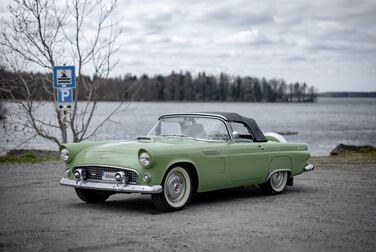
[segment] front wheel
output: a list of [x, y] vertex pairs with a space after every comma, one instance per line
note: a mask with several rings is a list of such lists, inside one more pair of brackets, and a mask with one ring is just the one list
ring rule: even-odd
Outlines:
[[110, 195], [109, 193], [105, 192], [98, 191], [86, 189], [75, 188], [76, 193], [79, 198], [83, 201], [89, 203], [101, 203], [108, 199]]
[[163, 192], [159, 194], [152, 194], [152, 200], [156, 208], [162, 211], [175, 211], [183, 209], [189, 202], [192, 194], [192, 180], [189, 172], [185, 168], [181, 167], [174, 167], [170, 170], [169, 170], [164, 179], [163, 186]]
[[278, 171], [273, 173], [272, 173], [266, 183], [260, 185], [261, 190], [266, 194], [269, 195], [280, 193], [284, 191], [285, 190], [288, 178], [288, 172], [286, 171]]

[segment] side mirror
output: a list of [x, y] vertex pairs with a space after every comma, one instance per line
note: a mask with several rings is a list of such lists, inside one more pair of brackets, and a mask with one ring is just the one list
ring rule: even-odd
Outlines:
[[238, 139], [239, 137], [239, 133], [237, 131], [233, 131], [232, 134], [233, 139]]

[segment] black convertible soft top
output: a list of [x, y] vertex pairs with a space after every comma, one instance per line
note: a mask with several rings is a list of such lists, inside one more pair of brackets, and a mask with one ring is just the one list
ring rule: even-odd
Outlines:
[[208, 114], [219, 115], [223, 117], [228, 121], [231, 122], [235, 122], [245, 124], [249, 129], [253, 135], [255, 143], [256, 142], [266, 142], [267, 140], [254, 119], [242, 116], [236, 113], [226, 112], [210, 112], [204, 114]]
[[[222, 118], [229, 122], [234, 122], [241, 123], [248, 127], [252, 134], [255, 142], [266, 142], [267, 140], [266, 138], [258, 126], [255, 120], [251, 118], [244, 117], [236, 113], [226, 112], [201, 112], [197, 113], [190, 113], [174, 114], [177, 115], [207, 115], [220, 117]], [[165, 115], [160, 117], [169, 116], [171, 115]]]

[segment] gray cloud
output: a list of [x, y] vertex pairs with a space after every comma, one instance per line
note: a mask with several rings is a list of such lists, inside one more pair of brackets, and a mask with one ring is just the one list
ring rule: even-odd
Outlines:
[[[188, 70], [194, 73], [204, 70], [215, 74], [224, 71], [233, 74], [264, 76], [268, 78], [281, 77], [289, 81], [304, 81], [323, 90], [376, 90], [376, 14], [376, 1], [372, 0], [355, 1], [349, 0], [317, 0], [313, 1], [287, 0], [230, 0], [226, 1], [172, 0], [151, 1], [143, 0], [125, 0], [119, 2], [117, 17], [124, 17], [125, 33], [121, 40], [119, 55], [120, 63], [113, 75], [131, 72], [138, 74], [145, 73], [168, 73], [172, 71]], [[0, 10], [0, 15], [5, 16], [3, 6]]]
[[274, 18], [270, 13], [265, 10], [261, 11], [253, 8], [251, 4], [247, 4], [241, 8], [236, 4], [227, 4], [230, 2], [225, 2], [218, 6], [206, 5], [207, 10], [202, 12], [202, 14], [197, 18], [201, 22], [211, 22], [217, 24], [228, 26], [240, 26], [247, 27], [251, 25], [256, 25], [270, 23], [274, 23]]

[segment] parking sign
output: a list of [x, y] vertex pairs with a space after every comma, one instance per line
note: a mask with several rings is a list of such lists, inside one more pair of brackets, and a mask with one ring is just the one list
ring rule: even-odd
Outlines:
[[57, 94], [57, 105], [58, 109], [63, 110], [67, 110], [71, 109], [73, 100], [73, 89], [69, 88], [58, 88], [57, 90], [56, 88]]
[[53, 69], [53, 87], [56, 88], [74, 88], [76, 87], [76, 83], [75, 68], [74, 66], [54, 66]]

